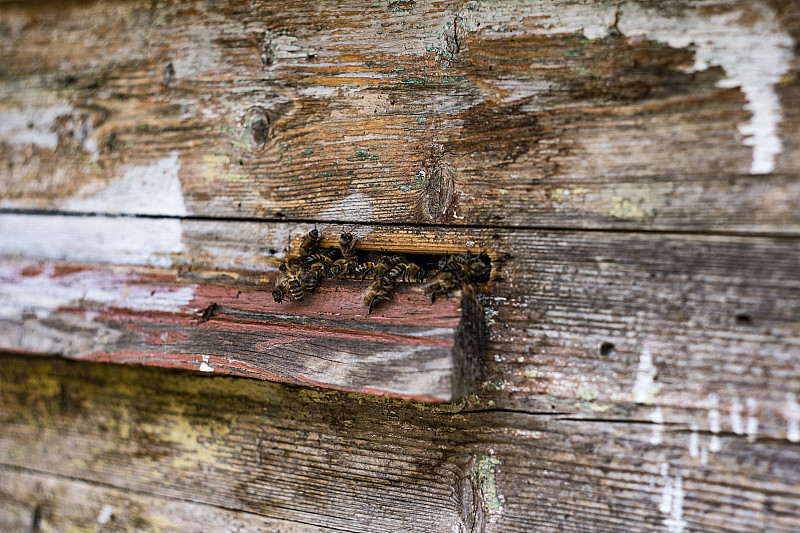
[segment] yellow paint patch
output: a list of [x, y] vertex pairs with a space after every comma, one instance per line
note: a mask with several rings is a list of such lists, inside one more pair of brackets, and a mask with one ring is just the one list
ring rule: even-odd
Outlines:
[[612, 197], [613, 206], [608, 210], [608, 215], [617, 218], [640, 218], [647, 219], [655, 217], [655, 210], [651, 208], [647, 208], [643, 207], [645, 203], [650, 203], [651, 199], [642, 199], [634, 200], [629, 198], [617, 197]]
[[203, 155], [203, 163], [205, 168], [204, 173], [205, 178], [210, 181], [217, 180], [232, 181], [236, 182], [243, 181], [247, 182], [251, 181], [251, 177], [247, 174], [232, 171], [230, 158], [226, 155]]
[[581, 187], [571, 188], [556, 188], [549, 191], [550, 198], [556, 200], [561, 199], [568, 196], [581, 196], [589, 192], [588, 189]]
[[191, 423], [189, 419], [180, 414], [163, 418], [157, 425], [147, 424], [141, 424], [139, 428], [164, 444], [168, 444], [173, 450], [172, 466], [179, 469], [196, 470], [199, 465], [237, 472], [241, 470], [232, 467], [221, 461], [231, 449], [219, 441], [230, 431], [230, 426], [234, 420], [224, 423], [216, 421], [210, 421], [204, 424]]

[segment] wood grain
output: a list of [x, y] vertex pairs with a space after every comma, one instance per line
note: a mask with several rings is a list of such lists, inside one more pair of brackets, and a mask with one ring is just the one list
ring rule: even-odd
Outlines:
[[221, 509], [215, 520], [242, 512], [248, 524], [260, 517], [345, 531], [620, 531], [707, 531], [712, 532], [793, 531], [798, 519], [798, 448], [767, 440], [748, 442], [744, 436], [720, 434], [721, 452], [693, 458], [685, 447], [689, 433], [683, 425], [667, 425], [659, 442], [652, 441], [652, 424], [645, 421], [578, 420], [556, 408], [551, 414], [472, 409], [465, 404], [436, 407], [353, 394], [283, 386], [270, 383], [141, 367], [125, 367], [6, 356], [1, 359], [0, 415], [4, 430], [0, 445], [0, 471], [13, 481], [46, 477], [44, 494], [54, 486], [62, 490], [88, 483], [88, 507], [99, 489], [111, 493], [106, 502], [117, 508], [113, 494], [131, 495], [132, 501], [160, 498], [147, 512], [180, 507], [189, 494], [202, 510]]
[[[754, 418], [755, 438], [788, 438], [798, 391], [794, 369], [800, 349], [800, 293], [796, 273], [800, 258], [794, 239], [613, 232], [589, 232], [364, 226], [347, 225], [358, 236], [364, 249], [435, 254], [485, 250], [495, 259], [493, 276], [480, 297], [490, 326], [479, 396], [484, 407], [530, 410], [548, 409], [553, 398], [571, 411], [575, 403], [591, 409], [591, 416], [642, 419], [661, 418], [711, 430], [711, 417], [719, 416], [718, 432], [747, 433], [748, 419]], [[164, 291], [162, 281], [131, 295], [127, 306], [137, 305], [143, 312], [135, 316], [78, 314], [60, 315], [51, 300], [24, 300], [29, 291], [18, 295], [19, 277], [10, 277], [2, 287], [3, 293], [16, 295], [16, 311], [2, 321], [3, 346], [84, 356], [92, 352], [97, 333], [121, 320], [112, 331], [153, 314], [161, 322], [164, 312], [189, 312], [194, 322], [213, 301], [219, 303], [234, 322], [271, 308], [273, 313], [290, 314], [293, 303], [276, 306], [267, 297], [284, 252], [313, 225], [181, 221], [182, 251], [168, 255], [176, 266], [149, 274], [176, 285]], [[188, 326], [162, 345], [160, 335], [147, 335], [154, 323], [145, 321], [125, 333], [140, 351], [175, 351], [241, 360], [257, 340], [246, 332], [226, 331], [238, 341], [221, 345], [208, 336], [209, 326]], [[102, 253], [107, 242], [73, 224], [73, 237], [83, 245], [54, 250], [61, 259]], [[79, 217], [16, 216], [24, 220], [13, 227], [58, 226], [59, 220]], [[399, 318], [390, 302], [365, 323]], [[81, 309], [83, 292], [57, 303], [65, 309]], [[317, 225], [328, 240], [342, 231], [342, 225]], [[85, 218], [86, 229], [104, 225], [103, 219]], [[48, 262], [30, 265], [33, 273], [52, 267]], [[338, 284], [330, 283], [322, 294], [336, 295]], [[180, 293], [184, 299], [176, 309], [168, 303]], [[138, 259], [145, 264], [154, 262], [144, 255]], [[353, 312], [364, 313], [357, 301]], [[429, 312], [426, 302], [419, 312]]]
[[[377, 306], [369, 315], [362, 299], [370, 281], [326, 280], [320, 290], [299, 302], [276, 303], [270, 293], [277, 276], [260, 279], [258, 285], [236, 285], [213, 283], [193, 283], [178, 279], [174, 273], [101, 268], [71, 264], [42, 264], [6, 261], [0, 267], [4, 295], [9, 298], [2, 313], [9, 318], [2, 327], [0, 346], [105, 362], [131, 363], [195, 369], [290, 383], [327, 387], [429, 401], [452, 401], [475, 390], [480, 369], [478, 365], [485, 344], [483, 312], [472, 291], [464, 290], [462, 298], [441, 298], [433, 305], [418, 286], [414, 292], [404, 287], [393, 292], [392, 299]], [[33, 323], [24, 317], [33, 314], [41, 318]]]
[[302, 533], [336, 531], [320, 526], [292, 521], [271, 519], [257, 514], [230, 510], [203, 504], [187, 499], [171, 498], [122, 490], [107, 485], [65, 478], [27, 470], [0, 468], [0, 499], [3, 503], [0, 513], [0, 527], [5, 532], [76, 531], [130, 532], [170, 532], [203, 533], [211, 530], [223, 533], [232, 533], [242, 531], [261, 531], [269, 533]]
[[[8, 124], [0, 133], [2, 207], [9, 209], [300, 220], [576, 228], [649, 229], [798, 235], [800, 228], [797, 127], [800, 121], [796, 59], [792, 61], [792, 39], [800, 27], [790, 1], [669, 2], [670, 10], [634, 3], [577, 5], [566, 1], [537, 5], [513, 1], [491, 5], [420, 1], [412, 4], [344, 2], [311, 8], [283, 3], [197, 2], [188, 10], [179, 2], [104, 2], [88, 9], [79, 4], [50, 5], [46, 14], [26, 4], [2, 4], [4, 43], [0, 49], [0, 106]], [[759, 156], [774, 168], [764, 176], [749, 174]], [[753, 149], [769, 151], [781, 147], [775, 155], [758, 156]]]

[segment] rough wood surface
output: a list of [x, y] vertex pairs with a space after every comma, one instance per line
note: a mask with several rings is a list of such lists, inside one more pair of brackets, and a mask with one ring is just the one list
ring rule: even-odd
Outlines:
[[441, 298], [433, 304], [419, 289], [395, 289], [390, 301], [379, 304], [370, 315], [362, 297], [370, 282], [327, 279], [315, 294], [307, 294], [303, 302], [274, 302], [271, 292], [277, 276], [239, 275], [235, 282], [226, 278], [194, 283], [193, 276], [164, 271], [102, 268], [76, 264], [0, 261], [0, 293], [5, 301], [0, 322], [0, 348], [50, 353], [88, 360], [187, 368], [235, 375], [429, 401], [452, 401], [475, 390], [484, 341], [484, 316], [473, 292], [465, 290], [461, 298]]
[[[655, 443], [650, 421], [628, 419], [624, 424], [577, 418], [554, 405], [545, 413], [476, 409], [467, 404], [434, 406], [333, 391], [289, 387], [262, 382], [141, 367], [125, 367], [6, 356], [0, 360], [0, 421], [4, 430], [0, 445], [0, 475], [19, 484], [34, 477], [46, 482], [35, 499], [46, 518], [49, 502], [59, 510], [59, 499], [49, 497], [49, 490], [65, 491], [79, 483], [89, 485], [88, 516], [95, 520], [105, 504], [118, 509], [114, 494], [131, 494], [134, 501], [155, 497], [165, 502], [138, 512], [158, 514], [164, 504], [179, 507], [189, 498], [203, 509], [218, 508], [218, 519], [242, 512], [248, 525], [263, 517], [349, 532], [590, 531], [791, 532], [799, 520], [800, 449], [765, 438], [753, 442], [729, 432], [719, 435], [720, 451], [695, 457], [686, 448], [690, 428], [678, 423], [667, 425]], [[118, 512], [104, 530], [119, 531], [126, 515]], [[86, 520], [86, 515], [63, 514], [63, 522]], [[95, 506], [93, 494], [108, 491]], [[701, 440], [713, 435], [701, 430]]]
[[[231, 530], [496, 532], [540, 531], [769, 532], [798, 530], [800, 448], [800, 245], [800, 12], [787, 0], [618, 2], [346, 1], [328, 4], [107, 1], [0, 3], [0, 344], [18, 354], [0, 357], [0, 529], [191, 530], [198, 522], [233, 525]], [[461, 402], [435, 405], [171, 369], [37, 358], [35, 352], [83, 357], [115, 343], [139, 351], [194, 355], [193, 366], [239, 360], [265, 336], [202, 325], [203, 312], [215, 301], [223, 312], [210, 325], [269, 319], [264, 296], [286, 251], [315, 225], [328, 235], [352, 230], [369, 250], [435, 254], [487, 251], [497, 263], [491, 280], [479, 292], [489, 330], [479, 387]], [[110, 290], [92, 275], [108, 280], [139, 276], [146, 280]], [[362, 327], [397, 318], [388, 304]], [[346, 294], [345, 285], [330, 284], [320, 296]], [[105, 525], [97, 521], [108, 504], [113, 512]]]
[[[508, 409], [531, 409], [553, 397], [567, 403], [589, 399], [602, 417], [620, 408], [628, 416], [635, 416], [628, 409], [640, 409], [642, 419], [653, 417], [710, 428], [712, 410], [721, 418], [717, 431], [748, 432], [747, 417], [755, 418], [755, 434], [775, 438], [800, 438], [792, 430], [798, 415], [794, 407], [798, 392], [795, 369], [800, 348], [800, 290], [797, 277], [800, 249], [792, 238], [779, 238], [640, 233], [361, 226], [349, 225], [366, 249], [442, 254], [469, 249], [486, 250], [495, 257], [495, 270], [481, 297], [490, 329], [480, 394], [483, 400]], [[180, 266], [155, 270], [150, 275], [176, 285], [157, 284], [138, 293], [130, 289], [123, 307], [140, 308], [139, 321], [150, 315], [161, 321], [165, 312], [188, 313], [193, 323], [213, 301], [223, 306], [232, 317], [263, 311], [290, 313], [293, 304], [274, 305], [267, 297], [283, 252], [312, 226], [283, 223], [268, 224], [147, 219], [110, 219], [124, 221], [129, 229], [144, 224], [131, 235], [146, 234], [160, 223], [176, 223], [180, 247], [167, 254], [150, 248], [138, 251], [135, 259], [144, 265], [168, 261]], [[79, 309], [89, 294], [51, 292], [41, 301], [21, 283], [27, 278], [12, 273], [0, 290], [16, 306], [2, 321], [3, 346], [73, 356], [95, 352], [94, 343], [103, 342], [105, 327], [126, 328], [112, 317], [83, 311], [63, 316], [58, 309]], [[103, 254], [116, 258], [104, 235], [93, 236], [94, 228], [105, 227], [105, 218], [6, 215], [2, 220], [24, 242], [43, 227], [56, 227], [68, 219], [69, 237], [41, 252], [44, 259], [80, 259]], [[259, 342], [247, 332], [229, 332], [231, 339], [248, 339], [214, 346], [202, 325], [179, 330], [180, 335], [162, 345], [160, 336], [146, 334], [153, 322], [144, 322], [126, 333], [143, 344], [141, 351], [179, 346], [181, 353], [203, 353], [229, 358], [247, 357], [241, 348]], [[32, 263], [28, 272], [48, 279], [53, 265]], [[397, 319], [390, 302], [369, 322]], [[324, 235], [337, 235], [341, 225], [318, 225]], [[25, 271], [25, 265], [11, 261], [15, 272]], [[421, 302], [420, 312], [427, 312], [428, 302]], [[337, 292], [333, 281], [325, 291]]]
[[548, 2], [342, 2], [312, 7], [284, 2], [194, 2], [189, 9], [182, 2], [108, 1], [98, 4], [69, 3], [41, 10], [34, 4], [3, 3], [0, 84], [0, 176], [4, 208], [221, 217], [591, 228], [635, 228], [799, 234], [800, 230], [800, 186], [795, 176], [800, 162], [800, 85], [793, 44], [800, 25], [793, 1], [675, 1], [650, 6], [628, 1], [602, 3]]

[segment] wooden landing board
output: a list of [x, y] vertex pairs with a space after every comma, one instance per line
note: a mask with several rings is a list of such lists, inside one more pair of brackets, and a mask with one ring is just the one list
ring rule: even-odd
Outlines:
[[261, 279], [236, 282], [194, 282], [177, 276], [174, 270], [95, 266], [63, 263], [4, 260], [0, 264], [0, 292], [5, 300], [0, 318], [0, 349], [55, 354], [87, 360], [175, 367], [427, 401], [451, 401], [473, 391], [477, 385], [477, 372], [484, 345], [484, 318], [473, 291], [465, 291], [460, 300], [443, 298], [433, 303], [419, 291], [404, 286], [393, 293], [392, 300], [378, 305], [370, 315], [361, 300], [369, 282], [326, 279], [317, 293], [307, 294], [303, 302], [275, 303], [270, 292], [275, 282], [274, 273]]

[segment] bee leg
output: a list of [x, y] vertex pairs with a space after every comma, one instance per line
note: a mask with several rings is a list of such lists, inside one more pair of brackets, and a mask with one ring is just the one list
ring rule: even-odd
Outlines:
[[378, 299], [386, 300], [390, 300], [391, 299], [387, 296], [381, 295], [382, 296], [377, 296], [370, 304], [368, 314], [371, 314], [374, 307]]

